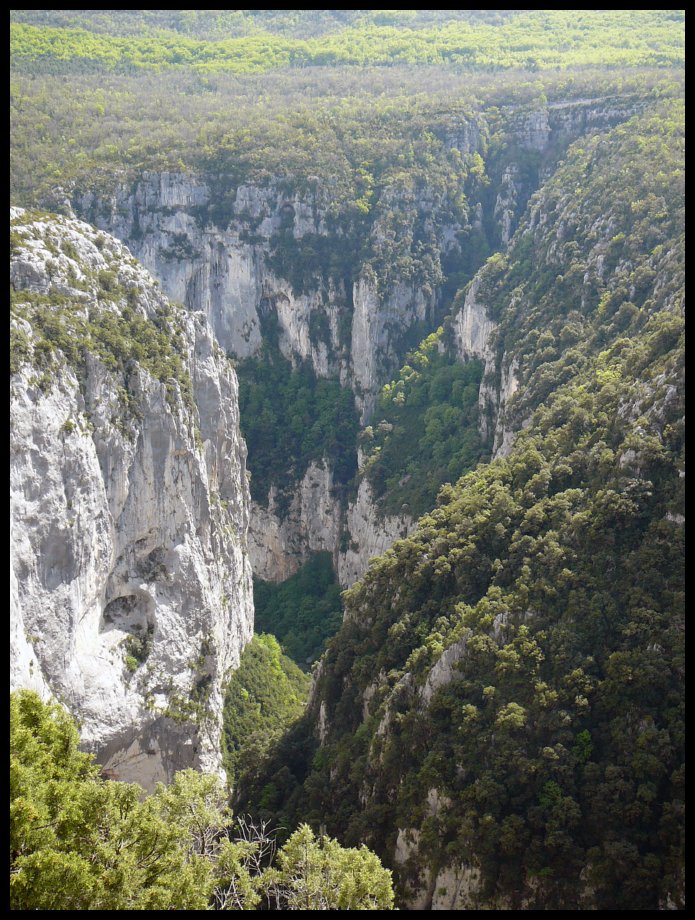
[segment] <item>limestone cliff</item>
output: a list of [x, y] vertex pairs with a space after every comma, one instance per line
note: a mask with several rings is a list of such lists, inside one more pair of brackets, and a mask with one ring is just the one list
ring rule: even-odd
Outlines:
[[[215, 217], [213, 190], [201, 179], [189, 175], [145, 174], [134, 189], [121, 189], [108, 201], [88, 193], [75, 199], [76, 210], [125, 241], [162, 284], [167, 294], [195, 311], [205, 310], [221, 346], [241, 359], [255, 354], [269, 335], [276, 335], [280, 351], [293, 361], [308, 360], [318, 376], [337, 378], [352, 387], [363, 418], [371, 412], [379, 389], [403, 358], [402, 340], [411, 328], [432, 325], [439, 297], [438, 283], [442, 280], [440, 257], [455, 244], [458, 225], [445, 225], [436, 218], [436, 204], [409, 186], [384, 193], [370, 233], [375, 260], [362, 266], [355, 283], [329, 277], [317, 279], [315, 288], [299, 291], [278, 272], [273, 250], [282, 232], [300, 246], [327, 233], [329, 202], [319, 189], [308, 195], [289, 195], [276, 183], [267, 187], [239, 186], [225, 218]], [[326, 549], [332, 552], [343, 584], [348, 584], [364, 570], [368, 558], [389, 546], [385, 533], [404, 534], [401, 524], [375, 534], [376, 514], [364, 509], [365, 489], [347, 515], [331, 492], [332, 471], [323, 464], [309, 470], [297, 485], [295, 500], [287, 515], [278, 514], [271, 493], [267, 509], [254, 504], [250, 528], [253, 569], [260, 577], [279, 580], [293, 573], [309, 552]], [[399, 244], [410, 259], [418, 222], [423, 214], [427, 225], [427, 272], [386, 285], [384, 274], [393, 271], [386, 253], [394, 238], [394, 214], [405, 242]], [[367, 516], [370, 532], [349, 525]], [[337, 249], [343, 244], [335, 234], [330, 245]]]
[[[77, 194], [73, 203], [76, 212], [126, 242], [138, 259], [159, 279], [165, 292], [174, 300], [206, 313], [222, 347], [241, 359], [257, 353], [270, 328], [276, 330], [279, 348], [288, 359], [309, 361], [318, 376], [339, 378], [353, 387], [360, 409], [368, 415], [378, 390], [399, 363], [398, 339], [414, 324], [433, 320], [441, 277], [440, 257], [456, 243], [455, 232], [462, 228], [429, 217], [424, 256], [414, 254], [423, 244], [414, 240], [419, 214], [430, 214], [427, 192], [419, 193], [410, 185], [386, 190], [375, 214], [367, 240], [348, 240], [342, 228], [333, 229], [327, 191], [318, 185], [308, 192], [290, 192], [278, 181], [265, 186], [241, 185], [221, 192], [211, 181], [195, 175], [145, 172], [133, 188], [117, 188], [110, 198], [92, 193]], [[358, 278], [332, 276], [320, 269], [299, 285], [288, 276], [310, 247], [322, 238], [336, 252], [369, 242], [374, 258], [360, 266], [356, 253], [348, 254]], [[391, 260], [404, 254], [410, 259], [415, 277], [387, 284]], [[395, 256], [390, 250], [394, 243], [393, 215], [400, 217], [398, 232], [403, 235]], [[220, 213], [218, 195], [233, 196], [225, 212]]]
[[[489, 150], [490, 193], [458, 214], [439, 189], [426, 187], [405, 175], [389, 182], [381, 191], [360, 235], [349, 239], [336, 211], [329, 184], [314, 178], [308, 184], [276, 180], [235, 185], [231, 178], [199, 174], [144, 171], [133, 184], [116, 185], [110, 193], [75, 189], [71, 200], [76, 213], [121, 239], [160, 282], [167, 295], [193, 310], [204, 310], [221, 345], [240, 359], [257, 353], [265, 334], [263, 321], [269, 317], [277, 324], [280, 348], [288, 358], [309, 360], [319, 376], [335, 376], [351, 386], [365, 415], [373, 408], [375, 395], [404, 357], [401, 340], [414, 326], [433, 321], [444, 278], [443, 262], [462, 249], [459, 233], [482, 221], [488, 228], [491, 246], [506, 246], [531, 195], [570, 142], [588, 131], [604, 131], [634, 114], [644, 103], [630, 95], [612, 100], [583, 99], [553, 103], [543, 108], [504, 107], [494, 120], [481, 112], [452, 126], [440, 139], [446, 149], [455, 148], [463, 157], [459, 191], [466, 189], [467, 166], [472, 156], [488, 153], [490, 131], [497, 131], [498, 141]], [[319, 265], [307, 286], [294, 285], [290, 276], [304, 252], [322, 238], [331, 252], [345, 257], [345, 247], [353, 247], [351, 270], [340, 276]], [[283, 260], [277, 254], [284, 241], [292, 241], [292, 258]], [[323, 317], [321, 334], [317, 334], [317, 316]]]
[[499, 353], [497, 347], [497, 323], [491, 319], [485, 303], [480, 300], [480, 288], [484, 284], [488, 270], [483, 268], [469, 286], [461, 308], [453, 315], [454, 340], [458, 359], [464, 362], [474, 357], [484, 361], [484, 374], [479, 393], [479, 427], [484, 440], [490, 445], [492, 456], [505, 455], [509, 452], [514, 432], [512, 425], [506, 423], [505, 407], [518, 388], [518, 359], [503, 352]]
[[332, 474], [328, 464], [311, 464], [298, 486], [289, 509], [281, 514], [278, 510], [272, 488], [268, 509], [252, 502], [249, 532], [249, 552], [254, 574], [264, 580], [279, 582], [291, 577], [312, 553], [327, 551], [332, 554], [334, 566], [340, 584], [348, 588], [366, 571], [370, 559], [383, 553], [396, 539], [406, 536], [414, 524], [409, 515], [384, 516], [379, 513], [368, 481], [362, 480], [355, 497], [344, 509], [333, 491]]
[[62, 701], [80, 721], [83, 743], [114, 777], [140, 782], [149, 788], [185, 766], [220, 772], [220, 736], [223, 683], [253, 631], [251, 573], [246, 546], [249, 506], [244, 443], [239, 434], [236, 379], [203, 314], [172, 306], [122, 244], [84, 223], [15, 210], [12, 216], [11, 284], [13, 289], [11, 408], [12, 687], [31, 686]]

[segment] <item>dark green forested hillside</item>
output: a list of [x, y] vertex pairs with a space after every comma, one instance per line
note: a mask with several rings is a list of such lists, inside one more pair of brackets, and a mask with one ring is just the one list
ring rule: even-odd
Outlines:
[[271, 484], [277, 487], [277, 505], [285, 509], [291, 500], [293, 491], [312, 460], [328, 460], [333, 467], [335, 488], [343, 491], [357, 471], [356, 442], [358, 419], [351, 391], [330, 380], [317, 379], [311, 367], [292, 368], [290, 362], [269, 344], [260, 358], [247, 359], [238, 366], [240, 385], [240, 409], [242, 417], [242, 431], [253, 459], [253, 475], [251, 481], [251, 494], [255, 501], [266, 505]]
[[445, 348], [445, 329], [441, 327], [409, 355], [396, 380], [384, 387], [375, 412], [374, 423], [363, 430], [360, 436], [366, 459], [361, 473], [371, 482], [376, 497], [385, 513], [405, 511], [415, 517], [433, 507], [442, 483], [454, 481], [488, 455], [480, 435], [478, 423], [478, 394], [483, 370], [481, 361], [473, 360], [464, 365], [456, 362], [450, 348]]
[[[480, 872], [466, 903], [548, 909], [652, 909], [682, 907], [683, 718], [683, 364], [682, 113], [670, 106], [575, 148], [547, 186], [535, 198], [507, 257], [494, 260], [485, 271], [484, 302], [500, 323], [498, 341], [520, 360], [522, 385], [516, 398], [517, 418], [532, 417], [510, 453], [447, 487], [410, 537], [395, 544], [346, 595], [346, 621], [322, 660], [313, 705], [304, 727], [289, 735], [248, 795], [271, 810], [326, 821], [349, 842], [368, 840], [392, 865], [398, 830], [417, 829], [410, 858], [396, 865], [402, 897], [432, 886], [443, 870]], [[316, 742], [319, 706], [323, 744]]]
[[605, 136], [594, 136], [574, 145], [562, 166], [545, 185], [541, 196], [530, 207], [527, 230], [517, 235], [507, 253], [492, 256], [482, 273], [479, 293], [492, 319], [499, 323], [496, 346], [516, 356], [523, 385], [513, 408], [519, 423], [560, 384], [571, 379], [587, 367], [590, 359], [615, 342], [625, 347], [643, 332], [651, 316], [665, 304], [671, 304], [683, 284], [682, 248], [684, 179], [683, 112], [680, 103], [659, 105], [639, 119], [633, 119]]
[[295, 574], [279, 585], [259, 579], [253, 581], [256, 631], [272, 633], [282, 645], [284, 652], [302, 668], [307, 669], [322, 653], [327, 639], [334, 635], [340, 625], [342, 618], [341, 590], [333, 570], [332, 560], [328, 552], [317, 552]]

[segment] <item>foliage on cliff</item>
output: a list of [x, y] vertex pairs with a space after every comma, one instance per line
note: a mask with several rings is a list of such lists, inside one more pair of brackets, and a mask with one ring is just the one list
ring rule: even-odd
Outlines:
[[21, 691], [11, 695], [10, 760], [10, 905], [12, 910], [107, 910], [392, 909], [393, 895], [390, 873], [367, 848], [345, 849], [329, 837], [318, 841], [308, 826], [300, 826], [277, 853], [277, 865], [269, 864], [275, 854], [275, 840], [265, 827], [241, 820], [236, 833], [217, 777], [189, 770], [178, 773], [170, 787], [159, 784], [154, 794], [144, 798], [138, 785], [103, 780], [91, 756], [78, 751], [79, 735], [72, 720], [60, 705], [44, 703], [35, 693]]
[[616, 341], [630, 341], [643, 330], [653, 312], [680, 295], [684, 271], [682, 253], [684, 227], [684, 140], [682, 103], [663, 103], [641, 116], [615, 128], [606, 136], [596, 135], [573, 145], [564, 161], [530, 204], [526, 226], [515, 236], [507, 252], [491, 257], [479, 277], [478, 299], [484, 303], [489, 317], [499, 323], [495, 344], [497, 349], [515, 355], [521, 387], [512, 409], [518, 425], [560, 385], [585, 370], [588, 360]]
[[198, 821], [207, 826], [224, 821], [224, 811], [214, 802], [216, 779], [188, 772], [180, 774], [171, 788], [159, 787], [156, 793], [143, 801], [140, 786], [103, 781], [91, 756], [78, 751], [79, 736], [72, 720], [60, 706], [43, 703], [35, 694], [20, 692], [11, 697], [10, 766], [11, 810], [11, 908], [17, 910], [111, 910], [206, 909], [214, 883], [212, 864], [197, 849], [196, 832]]
[[326, 552], [317, 552], [293, 576], [279, 584], [256, 579], [254, 585], [255, 624], [257, 631], [271, 633], [279, 640], [285, 653], [301, 667], [305, 669], [321, 655], [326, 641], [336, 633], [342, 620], [341, 590], [336, 578], [330, 554]]
[[440, 493], [439, 506], [370, 568], [364, 579], [345, 594], [346, 621], [321, 662], [310, 720], [290, 734], [251, 792], [271, 811], [290, 817], [298, 807], [311, 822], [326, 814], [346, 842], [365, 841], [391, 860], [400, 829], [416, 828], [420, 836], [396, 868], [401, 896], [433, 883], [442, 868], [481, 873], [470, 902], [506, 909], [659, 909], [682, 906], [684, 757], [683, 698], [683, 471], [684, 467], [682, 113], [669, 107], [571, 150], [566, 164], [534, 200], [508, 257], [487, 267], [495, 282], [481, 287], [483, 302], [500, 324], [500, 339], [522, 367], [517, 407], [532, 416], [508, 457], [480, 467]]
[[[224, 764], [229, 784], [233, 786], [241, 772], [253, 773], [259, 760], [282, 732], [301, 716], [306, 702], [310, 679], [293, 661], [284, 655], [276, 639], [271, 635], [255, 635], [243, 651], [239, 668], [231, 674], [225, 695], [223, 733]], [[260, 632], [263, 628], [257, 618], [256, 627]]]
[[478, 392], [482, 376], [482, 367], [479, 361], [471, 361], [464, 365], [456, 362], [444, 345], [444, 329], [441, 327], [408, 356], [398, 378], [384, 388], [375, 411], [373, 424], [361, 432], [360, 438], [366, 457], [362, 472], [372, 484], [375, 496], [384, 512], [395, 513], [405, 511], [414, 518], [434, 506], [438, 491], [445, 482], [454, 482], [486, 456], [478, 429]]
[[358, 421], [352, 392], [335, 381], [318, 378], [307, 363], [295, 368], [275, 349], [267, 345], [261, 358], [246, 359], [238, 364], [237, 371], [239, 379], [241, 428], [249, 450], [249, 466], [252, 471], [251, 494], [254, 500], [267, 506], [271, 485], [276, 487], [276, 501], [281, 514], [286, 511], [297, 483], [301, 480], [311, 462], [329, 461], [333, 469], [334, 487], [340, 494], [354, 476], [357, 466], [355, 443]]
[[[136, 398], [126, 387], [136, 364], [167, 386], [168, 399], [173, 400], [179, 391], [189, 410], [193, 408], [192, 383], [186, 364], [186, 347], [181, 309], [168, 302], [152, 285], [149, 292], [143, 289], [144, 274], [126, 251], [89, 226], [54, 215], [22, 211], [11, 223], [10, 242], [10, 371], [12, 375], [28, 364], [40, 389], [50, 389], [54, 369], [65, 362], [83, 376], [90, 356], [96, 356], [108, 369], [123, 376], [124, 385], [118, 394], [126, 409], [136, 413]], [[45, 285], [45, 294], [33, 289], [30, 284]]]

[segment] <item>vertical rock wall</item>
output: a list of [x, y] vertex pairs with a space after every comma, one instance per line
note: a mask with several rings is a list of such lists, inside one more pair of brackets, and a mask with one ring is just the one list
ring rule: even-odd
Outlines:
[[[185, 767], [221, 772], [220, 737], [224, 680], [252, 634], [253, 613], [250, 566], [246, 547], [249, 507], [244, 444], [239, 432], [236, 378], [202, 314], [173, 309], [120, 243], [75, 220], [29, 219], [16, 211], [13, 232], [17, 245], [10, 270], [17, 303], [14, 321], [27, 343], [21, 365], [11, 379], [12, 687], [33, 687], [64, 702], [80, 722], [83, 742], [113, 776], [149, 786]], [[121, 315], [128, 310], [152, 337], [161, 333], [161, 315], [171, 310], [167, 336], [178, 341], [179, 378], [160, 380], [146, 361], [120, 355], [134, 350], [114, 333], [96, 349], [87, 343], [90, 327], [108, 312]], [[70, 325], [72, 337], [85, 336], [72, 364], [56, 346], [47, 371], [42, 351], [47, 335], [40, 291], [59, 321]]]

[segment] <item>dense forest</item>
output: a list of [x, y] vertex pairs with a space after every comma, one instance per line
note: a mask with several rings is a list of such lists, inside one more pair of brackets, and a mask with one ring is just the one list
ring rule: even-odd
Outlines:
[[318, 659], [324, 648], [325, 641], [337, 632], [342, 618], [341, 589], [335, 577], [330, 554], [326, 552], [317, 552], [295, 574], [280, 584], [256, 580], [254, 590], [255, 624], [258, 632], [272, 632], [280, 641], [287, 655], [302, 668], [306, 669]]
[[[261, 566], [252, 584], [256, 634], [223, 677], [219, 777], [186, 769], [149, 792], [101, 773], [65, 708], [22, 689], [11, 698], [11, 909], [684, 909], [684, 10], [16, 10], [11, 12], [11, 204], [23, 209], [11, 223], [11, 260], [47, 249], [47, 281], [11, 287], [11, 385], [27, 380], [26, 403], [51, 397], [63, 367], [74, 374], [84, 400], [95, 363], [125, 382], [148, 377], [162, 387], [164, 412], [184, 403], [196, 452], [206, 455], [183, 311], [205, 309], [214, 331], [217, 312], [242, 310], [244, 295], [223, 272], [249, 272], [256, 323], [213, 351], [236, 375], [249, 495], [215, 497], [214, 517], [234, 508], [268, 528], [253, 539], [286, 556], [282, 579]], [[146, 319], [137, 306], [141, 281], [126, 278], [109, 233], [121, 239], [184, 295]], [[88, 220], [100, 269], [89, 272], [54, 213]], [[155, 622], [118, 651], [133, 686], [146, 671]], [[208, 700], [196, 692], [163, 718], [205, 722]], [[141, 410], [128, 383], [115, 396], [124, 433]], [[105, 483], [109, 468], [109, 438], [97, 444]], [[368, 566], [363, 547], [391, 545]], [[204, 664], [214, 636], [188, 656]], [[345, 577], [344, 560], [355, 557], [358, 577]], [[363, 529], [385, 534], [370, 544]]]
[[[192, 11], [134, 11], [109, 17], [105, 10], [96, 25], [71, 11], [36, 18], [27, 10], [24, 18], [42, 23], [35, 26], [16, 17], [11, 29], [14, 52], [18, 59], [42, 59], [93, 64], [108, 68], [189, 66], [204, 71], [256, 72], [281, 67], [334, 66], [343, 65], [444, 64], [490, 68], [526, 67], [530, 69], [578, 65], [666, 65], [679, 63], [683, 54], [682, 14], [678, 11], [521, 11], [489, 19], [463, 11], [437, 11], [438, 15], [418, 15], [413, 11], [347, 11], [344, 17], [324, 11], [235, 11], [214, 17]], [[212, 30], [217, 33], [213, 39], [197, 37]], [[221, 37], [237, 32], [234, 38]]]

